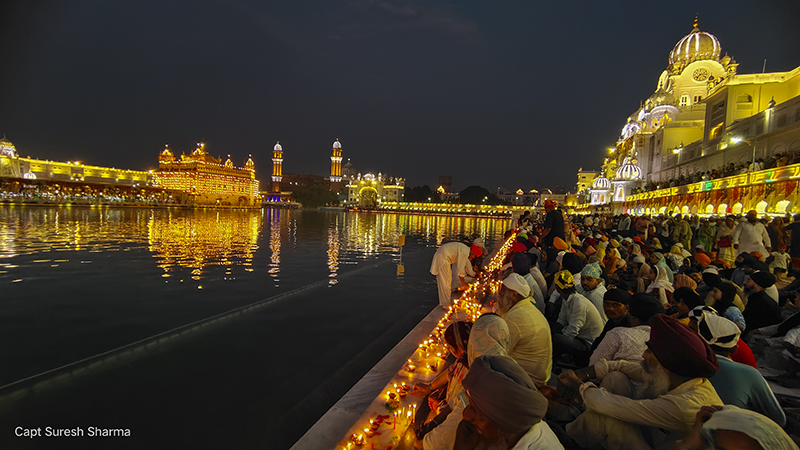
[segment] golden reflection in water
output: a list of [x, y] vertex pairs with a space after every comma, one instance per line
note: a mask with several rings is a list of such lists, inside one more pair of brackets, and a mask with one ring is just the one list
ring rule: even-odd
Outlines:
[[338, 283], [337, 277], [339, 266], [339, 256], [340, 244], [339, 227], [340, 219], [338, 215], [328, 228], [328, 265], [330, 273], [329, 276], [329, 285], [334, 285]]
[[270, 242], [269, 246], [271, 254], [269, 268], [268, 272], [277, 284], [278, 280], [278, 275], [280, 271], [281, 232], [281, 225], [280, 227], [282, 209], [269, 209], [265, 211], [269, 221], [270, 233]]
[[[204, 268], [210, 266], [244, 266], [246, 271], [252, 271], [252, 262], [257, 246], [257, 240], [261, 230], [262, 217], [260, 212], [243, 211], [197, 211], [188, 214], [184, 213], [178, 214], [169, 213], [151, 214], [148, 226], [149, 249], [158, 260], [158, 266], [164, 270], [164, 277], [169, 277], [172, 271], [178, 267], [191, 269], [191, 278], [195, 280], [202, 278]], [[231, 275], [228, 268], [226, 275]]]
[[399, 235], [414, 235], [429, 241], [434, 239], [437, 247], [444, 242], [462, 239], [472, 239], [479, 237], [486, 239], [491, 237], [496, 242], [502, 241], [502, 235], [511, 225], [511, 220], [506, 218], [415, 215], [360, 213], [351, 213], [346, 215], [347, 225], [345, 229], [346, 237], [346, 250], [363, 256], [381, 252], [398, 252], [399, 248], [397, 244]]

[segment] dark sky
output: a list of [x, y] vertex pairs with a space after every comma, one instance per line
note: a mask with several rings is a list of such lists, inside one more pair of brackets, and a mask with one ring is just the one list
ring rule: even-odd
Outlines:
[[725, 51], [740, 62], [739, 73], [760, 72], [765, 58], [768, 71], [788, 71], [800, 65], [800, 1], [544, 2], [333, 0], [268, 2], [251, 0], [28, 1], [0, 5], [0, 128], [24, 156], [144, 170], [157, 167], [157, 156], [166, 142], [176, 152], [189, 151], [203, 138], [214, 156], [231, 154], [238, 166], [252, 153], [260, 180], [270, 178], [272, 145], [279, 139], [284, 147], [284, 172], [328, 175], [331, 144], [337, 136], [358, 171], [378, 171], [407, 178], [407, 185], [436, 184], [439, 175], [452, 175], [456, 190], [475, 183], [491, 189], [574, 186], [577, 168], [598, 168], [608, 146], [613, 145], [627, 116], [652, 93], [674, 43], [690, 32], [695, 14], [699, 12], [701, 29], [716, 35]]

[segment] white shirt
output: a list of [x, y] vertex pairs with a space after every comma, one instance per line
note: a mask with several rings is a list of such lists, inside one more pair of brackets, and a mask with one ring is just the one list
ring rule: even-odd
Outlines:
[[597, 309], [604, 325], [608, 320], [606, 316], [605, 312], [603, 308], [603, 298], [607, 290], [601, 283], [594, 289], [590, 291], [584, 291], [583, 295], [592, 302], [592, 303]]
[[457, 276], [462, 277], [466, 275], [474, 277], [475, 275], [469, 258], [470, 250], [466, 245], [458, 242], [450, 242], [441, 245], [434, 255], [430, 271], [432, 275], [439, 275], [440, 269], [449, 265], [456, 263], [456, 268], [455, 272]]
[[606, 333], [602, 340], [593, 353], [590, 358], [589, 365], [593, 366], [598, 363], [601, 359], [612, 360], [641, 361], [643, 358], [643, 354], [647, 347], [645, 343], [650, 337], [650, 325], [641, 325], [636, 327], [616, 327]]
[[560, 442], [555, 434], [546, 422], [542, 421], [532, 427], [517, 443], [511, 450], [532, 450], [537, 449], [560, 450], [564, 450], [563, 446]]
[[541, 291], [544, 293], [548, 291], [546, 281], [541, 271], [538, 266], [533, 266], [531, 269], [531, 274], [534, 278], [539, 286]]
[[749, 253], [755, 251], [759, 252], [764, 256], [769, 254], [765, 247], [771, 247], [770, 238], [763, 224], [759, 222], [752, 224], [745, 220], [737, 225], [733, 233], [732, 240], [735, 246], [738, 244], [737, 254], [744, 252]]

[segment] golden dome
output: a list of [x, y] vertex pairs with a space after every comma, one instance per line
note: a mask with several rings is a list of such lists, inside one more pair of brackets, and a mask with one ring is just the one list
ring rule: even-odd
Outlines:
[[254, 170], [254, 163], [252, 159], [251, 155], [249, 155], [248, 159], [245, 164], [245, 169], [252, 170]]
[[678, 42], [670, 53], [669, 58], [670, 65], [678, 64], [685, 65], [698, 60], [719, 60], [721, 52], [721, 46], [719, 41], [716, 37], [709, 33], [700, 31], [697, 18], [695, 18], [694, 27], [692, 31]]
[[170, 162], [174, 161], [175, 160], [174, 155], [170, 150], [168, 146], [169, 145], [166, 145], [164, 150], [160, 153], [159, 157], [159, 161]]

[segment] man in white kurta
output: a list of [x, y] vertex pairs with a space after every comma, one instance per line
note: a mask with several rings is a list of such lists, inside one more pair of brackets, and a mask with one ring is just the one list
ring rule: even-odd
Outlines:
[[737, 249], [737, 254], [744, 252], [749, 254], [755, 251], [759, 252], [764, 256], [769, 255], [769, 249], [771, 245], [770, 239], [767, 231], [764, 225], [758, 221], [756, 211], [752, 210], [746, 214], [746, 220], [739, 223], [734, 230], [732, 238], [734, 248]]
[[[454, 266], [455, 273], [461, 280], [463, 285], [466, 285], [464, 277], [468, 275], [472, 277], [476, 276], [473, 270], [471, 262], [477, 255], [476, 251], [459, 242], [449, 242], [441, 245], [434, 255], [431, 267], [430, 272], [437, 277], [438, 293], [440, 306], [447, 310], [452, 304], [452, 282], [453, 270], [450, 266]], [[481, 250], [475, 246], [472, 246], [476, 249]]]

